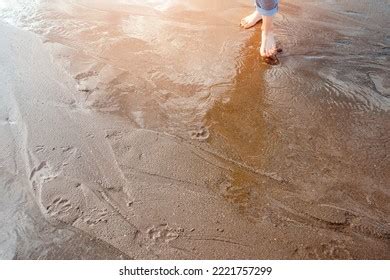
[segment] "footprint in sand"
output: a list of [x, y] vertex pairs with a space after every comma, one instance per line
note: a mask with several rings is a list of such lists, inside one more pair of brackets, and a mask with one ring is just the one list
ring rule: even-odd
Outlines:
[[302, 257], [305, 259], [328, 260], [339, 260], [352, 259], [351, 253], [341, 241], [333, 240], [326, 243], [321, 243], [318, 247], [306, 246], [302, 252]]
[[99, 209], [95, 208], [83, 219], [86, 223], [87, 224], [91, 226], [92, 225], [96, 225], [99, 223], [107, 223], [109, 218], [109, 213], [107, 209]]
[[96, 88], [98, 83], [97, 74], [95, 71], [88, 71], [86, 72], [81, 73], [77, 74], [74, 78], [77, 80], [78, 86], [77, 84], [77, 89], [82, 92], [89, 93], [93, 92]]
[[364, 217], [355, 217], [351, 222], [350, 226], [352, 230], [365, 236], [381, 239], [390, 240], [390, 224], [388, 223], [380, 223], [371, 219]]
[[85, 207], [85, 198], [80, 187], [76, 187], [81, 184], [73, 182], [69, 182], [66, 178], [58, 177], [50, 181], [46, 182], [41, 185], [37, 198], [43, 213], [50, 222], [54, 223], [58, 223], [62, 222], [72, 224], [83, 215], [82, 214]]
[[72, 206], [69, 200], [58, 197], [45, 209], [47, 209], [47, 213], [51, 216], [62, 216], [67, 214], [72, 207]]
[[191, 139], [195, 140], [204, 141], [208, 139], [210, 137], [210, 133], [208, 128], [202, 126], [202, 127], [196, 130], [190, 132], [190, 135]]
[[152, 243], [168, 243], [178, 238], [183, 232], [183, 230], [179, 228], [176, 229], [172, 228], [165, 224], [160, 224], [162, 225], [154, 226], [152, 227], [147, 230], [147, 235], [149, 239], [150, 240], [154, 242]]

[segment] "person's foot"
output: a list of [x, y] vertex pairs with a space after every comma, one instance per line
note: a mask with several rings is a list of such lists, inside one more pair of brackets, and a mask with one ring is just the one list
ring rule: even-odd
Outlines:
[[273, 33], [274, 32], [268, 32], [262, 31], [262, 37], [261, 42], [260, 53], [262, 57], [271, 57], [275, 55], [278, 51], [276, 46], [275, 37]]
[[262, 16], [255, 10], [253, 13], [246, 17], [241, 20], [241, 26], [245, 28], [246, 29], [250, 28], [254, 26], [259, 22], [262, 20]]

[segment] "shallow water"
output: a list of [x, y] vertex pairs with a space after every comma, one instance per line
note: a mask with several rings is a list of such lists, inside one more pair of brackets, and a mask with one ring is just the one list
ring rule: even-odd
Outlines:
[[[176, 134], [185, 135], [189, 127], [197, 128], [203, 124], [205, 115], [216, 101], [230, 97], [227, 92], [233, 88], [236, 78], [244, 66], [245, 55], [253, 54], [258, 46], [257, 30], [248, 32], [239, 29], [237, 22], [250, 7], [249, 1], [88, 1], [2, 1], [1, 19], [41, 35], [53, 47], [56, 58], [65, 61], [65, 67], [79, 82], [81, 91], [85, 93], [85, 105], [99, 111], [119, 114], [128, 118], [141, 127], [158, 128]], [[316, 98], [317, 102], [331, 107], [364, 110], [388, 111], [390, 106], [388, 98], [390, 94], [385, 74], [388, 69], [389, 35], [388, 2], [379, 0], [374, 4], [364, 1], [359, 5], [349, 1], [327, 1], [320, 5], [314, 1], [304, 1], [298, 5], [286, 1], [282, 6], [276, 23], [278, 37], [285, 50], [281, 57], [282, 63], [279, 67], [258, 67], [257, 72], [265, 77], [261, 91], [269, 86], [271, 92], [289, 86], [298, 94], [302, 92], [309, 98]], [[245, 49], [249, 45], [251, 52]]]
[[[259, 46], [259, 27], [252, 30], [241, 30], [237, 24], [242, 16], [251, 11], [251, 1], [207, 1], [203, 0], [171, 1], [156, 0], [144, 1], [73, 1], [67, 0], [45, 1], [1, 0], [0, 5], [0, 19], [20, 28], [28, 30], [41, 36], [53, 57], [53, 61], [58, 64], [77, 81], [78, 105], [84, 109], [121, 117], [136, 127], [173, 135], [232, 164], [228, 178], [218, 186], [209, 186], [246, 216], [258, 220], [261, 210], [269, 211], [268, 219], [279, 226], [288, 220], [311, 227], [327, 227], [301, 215], [314, 204], [347, 210], [367, 222], [352, 228], [365, 228], [358, 233], [388, 243], [390, 220], [390, 177], [388, 173], [390, 145], [390, 55], [390, 7], [388, 1], [282, 1], [280, 12], [276, 18], [276, 34], [284, 53], [279, 55], [280, 65], [272, 66], [262, 63], [257, 50]], [[304, 251], [299, 250], [287, 258], [346, 258], [362, 256], [357, 252], [331, 255], [306, 247]]]

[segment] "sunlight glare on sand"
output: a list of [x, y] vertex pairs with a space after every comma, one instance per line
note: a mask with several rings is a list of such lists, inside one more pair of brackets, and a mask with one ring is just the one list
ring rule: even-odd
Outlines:
[[5, 8], [9, 5], [6, 3], [5, 4], [5, 0], [0, 0], [0, 10]]
[[151, 6], [155, 9], [157, 10], [164, 11], [168, 10], [169, 8], [173, 6], [175, 2], [178, 2], [175, 0], [145, 0], [147, 1], [141, 0], [125, 0], [124, 2], [128, 4], [133, 4]]

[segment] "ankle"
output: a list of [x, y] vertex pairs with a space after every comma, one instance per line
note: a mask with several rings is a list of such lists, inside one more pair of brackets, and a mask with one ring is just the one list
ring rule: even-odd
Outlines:
[[271, 16], [263, 16], [263, 18], [262, 31], [266, 33], [272, 33], [273, 31], [273, 17]]
[[268, 29], [266, 30], [262, 28], [262, 35], [264, 36], [273, 35], [274, 34], [273, 29]]

